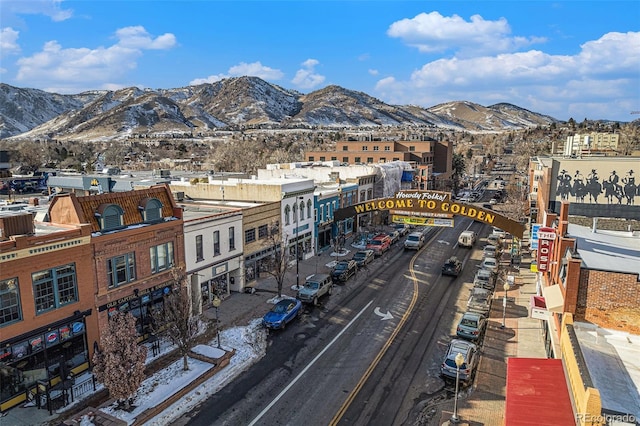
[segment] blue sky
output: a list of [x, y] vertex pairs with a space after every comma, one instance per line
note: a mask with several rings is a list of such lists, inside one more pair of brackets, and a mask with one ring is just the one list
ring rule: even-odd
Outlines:
[[640, 3], [636, 1], [324, 1], [187, 1], [153, 0], [100, 1], [0, 0], [0, 80], [8, 84], [66, 94], [95, 89], [116, 89], [124, 87], [175, 88], [249, 74], [286, 88], [306, 93], [331, 85], [364, 92], [390, 104], [430, 107], [447, 101], [464, 100], [487, 106], [503, 101], [563, 120], [606, 119], [629, 121], [639, 117], [630, 111], [640, 111]]

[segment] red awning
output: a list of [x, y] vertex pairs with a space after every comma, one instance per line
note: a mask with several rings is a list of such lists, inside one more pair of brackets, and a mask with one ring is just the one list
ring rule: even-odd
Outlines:
[[567, 425], [575, 425], [575, 419], [561, 359], [523, 358], [508, 358], [507, 369], [505, 415], [505, 425], [512, 426]]

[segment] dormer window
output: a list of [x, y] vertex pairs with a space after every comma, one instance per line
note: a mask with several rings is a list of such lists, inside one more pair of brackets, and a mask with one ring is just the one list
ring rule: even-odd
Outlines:
[[120, 229], [124, 227], [124, 221], [123, 219], [124, 211], [121, 206], [114, 204], [104, 204], [99, 206], [95, 214], [98, 220], [100, 227], [102, 231], [108, 231]]
[[151, 223], [160, 221], [163, 219], [162, 214], [162, 203], [156, 198], [143, 198], [140, 202], [138, 207], [141, 213], [143, 222], [147, 223]]

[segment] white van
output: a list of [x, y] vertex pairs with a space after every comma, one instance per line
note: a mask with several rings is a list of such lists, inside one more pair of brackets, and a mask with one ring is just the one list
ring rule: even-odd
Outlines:
[[465, 247], [472, 248], [476, 241], [477, 237], [477, 235], [475, 231], [465, 230], [467, 231], [464, 231], [460, 234], [458, 239], [458, 243], [460, 247]]

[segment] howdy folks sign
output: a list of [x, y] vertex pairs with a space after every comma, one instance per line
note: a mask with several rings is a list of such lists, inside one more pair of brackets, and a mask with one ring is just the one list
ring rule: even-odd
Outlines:
[[492, 210], [478, 207], [474, 205], [451, 201], [449, 193], [436, 191], [400, 191], [392, 198], [385, 198], [372, 200], [336, 210], [334, 216], [334, 220], [338, 221], [361, 214], [381, 210], [400, 210], [404, 212], [431, 213], [440, 215], [445, 214], [452, 216], [461, 215], [497, 227], [519, 238], [523, 237], [524, 225], [499, 214]]

